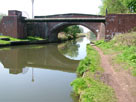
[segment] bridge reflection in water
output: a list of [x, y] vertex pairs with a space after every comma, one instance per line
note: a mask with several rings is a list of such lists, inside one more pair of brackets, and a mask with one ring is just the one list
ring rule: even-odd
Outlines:
[[34, 45], [13, 47], [3, 48], [6, 50], [1, 50], [0, 53], [0, 61], [4, 66], [4, 68], [8, 68], [9, 69], [9, 73], [14, 74], [16, 74], [24, 72], [26, 67], [38, 68], [45, 69], [58, 70], [66, 72], [70, 72], [74, 73], [75, 72], [79, 62], [79, 60], [73, 60], [69, 59], [59, 52], [57, 44], [50, 44], [46, 45]]

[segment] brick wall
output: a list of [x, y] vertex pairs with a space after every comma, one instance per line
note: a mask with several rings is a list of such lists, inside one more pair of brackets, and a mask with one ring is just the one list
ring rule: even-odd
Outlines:
[[106, 39], [110, 39], [116, 34], [125, 33], [132, 29], [132, 28], [136, 27], [136, 14], [108, 14], [106, 17], [106, 30], [105, 35], [106, 33]]
[[0, 23], [0, 33], [2, 33], [4, 35], [13, 37], [18, 38], [25, 38], [26, 36], [26, 25], [24, 21], [24, 19], [26, 18], [22, 17], [22, 13], [18, 11], [12, 10], [14, 11], [10, 10], [12, 11], [9, 11], [8, 16], [4, 16]]

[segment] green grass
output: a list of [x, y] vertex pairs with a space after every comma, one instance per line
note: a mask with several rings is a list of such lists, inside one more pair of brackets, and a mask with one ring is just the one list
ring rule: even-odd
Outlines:
[[33, 41], [36, 40], [45, 40], [43, 38], [37, 37], [28, 36], [25, 40]]
[[[115, 94], [114, 93], [113, 89], [105, 84], [99, 80], [101, 76], [97, 76], [98, 78], [95, 77], [95, 74], [99, 72], [99, 73], [103, 73], [103, 69], [100, 66], [100, 57], [97, 51], [93, 49], [90, 45], [87, 45], [87, 55], [85, 59], [81, 60], [79, 65], [77, 69], [77, 73], [79, 77], [72, 82], [71, 84], [73, 87], [74, 92], [78, 95], [80, 95], [80, 102], [116, 102]], [[84, 73], [84, 77], [83, 75]]]
[[[9, 38], [11, 40], [6, 42], [15, 41], [22, 41], [24, 39], [19, 39], [8, 36], [0, 36], [0, 38]], [[4, 40], [3, 39], [3, 41], [4, 41]]]
[[71, 84], [73, 87], [75, 93], [77, 94], [81, 94], [80, 99], [81, 102], [116, 102], [116, 99], [114, 95], [113, 89], [110, 87], [101, 82], [97, 81], [92, 78], [86, 77], [82, 78], [78, 78], [71, 83]]
[[111, 54], [109, 55], [115, 54], [114, 61], [114, 63], [118, 63], [119, 64], [125, 69], [130, 69], [133, 75], [136, 76], [136, 32], [131, 32], [133, 33], [122, 34], [115, 36], [112, 40], [108, 42], [102, 41], [97, 41], [95, 44], [101, 48], [104, 52], [106, 54]]
[[76, 72], [77, 72], [78, 75], [82, 76], [84, 72], [88, 71], [88, 70], [94, 73], [97, 71], [102, 71], [103, 70], [100, 66], [100, 57], [96, 50], [95, 50], [89, 45], [87, 45], [87, 55], [85, 59], [81, 60], [78, 67]]
[[23, 39], [19, 39], [8, 36], [0, 36], [0, 38], [9, 38], [9, 41], [1, 40], [0, 39], [0, 44], [10, 44], [10, 42], [15, 41], [32, 41], [45, 40], [39, 37], [35, 37], [29, 36], [27, 38]]
[[6, 41], [0, 40], [0, 44], [5, 45], [6, 44], [10, 44], [10, 42]]

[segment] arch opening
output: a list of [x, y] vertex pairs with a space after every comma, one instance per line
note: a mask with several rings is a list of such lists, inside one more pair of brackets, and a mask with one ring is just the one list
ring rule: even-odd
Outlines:
[[[69, 34], [66, 33], [68, 32], [63, 31], [69, 29], [71, 30], [73, 26], [73, 29], [77, 29], [77, 33], [78, 33], [76, 39], [67, 41], [62, 43], [61, 42], [58, 46], [59, 51], [66, 57], [71, 59], [78, 60], [84, 59], [86, 56], [86, 44], [90, 43], [90, 41], [95, 40], [96, 40], [96, 34], [95, 34], [89, 29], [88, 28], [81, 25], [72, 25], [68, 26], [60, 30], [60, 32], [58, 34], [58, 39], [62, 39], [59, 41], [64, 41], [66, 38], [66, 40], [69, 38], [66, 36], [72, 36]], [[80, 31], [79, 33], [78, 31], [79, 29]]]
[[75, 23], [71, 22], [62, 22], [64, 23], [60, 23], [56, 25], [50, 30], [51, 32], [49, 36], [51, 37], [55, 37], [54, 38], [58, 40], [56, 41], [60, 41], [59, 36], [64, 36], [64, 35], [68, 37], [68, 35], [71, 35], [69, 34], [64, 34], [64, 30], [67, 28], [69, 28], [73, 26], [74, 27], [79, 27], [79, 28], [81, 32], [77, 33], [79, 34], [80, 33], [84, 33], [84, 35], [87, 35], [87, 33], [90, 35], [90, 34], [94, 36], [90, 36], [89, 35], [90, 38], [93, 37], [96, 39], [98, 34], [98, 30], [97, 32], [98, 28], [97, 30], [94, 26], [88, 24], [80, 23], [73, 22]]
[[74, 39], [74, 37], [77, 38], [82, 37], [86, 37], [91, 40], [96, 40], [97, 35], [95, 31], [94, 32], [86, 27], [81, 25], [72, 25], [68, 26], [62, 29], [58, 32], [58, 38], [60, 41], [63, 40], [61, 41], [69, 39]]

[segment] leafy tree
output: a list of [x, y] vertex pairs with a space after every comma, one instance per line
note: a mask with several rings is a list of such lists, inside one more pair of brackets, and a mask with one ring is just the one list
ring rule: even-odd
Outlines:
[[106, 9], [107, 7], [108, 13], [132, 13], [136, 12], [136, 0], [102, 0], [102, 6], [100, 6], [100, 13], [103, 15], [105, 15]]
[[129, 7], [129, 12], [133, 12], [132, 13], [136, 12], [136, 0], [127, 0], [127, 2], [126, 2], [128, 9]]
[[63, 32], [67, 35], [65, 36], [76, 38], [78, 33], [82, 33], [83, 31], [84, 30], [80, 27], [76, 25], [72, 25], [74, 26], [70, 26], [65, 28], [60, 32]]

